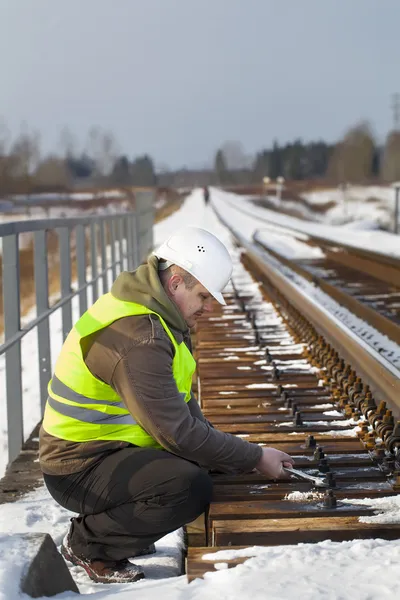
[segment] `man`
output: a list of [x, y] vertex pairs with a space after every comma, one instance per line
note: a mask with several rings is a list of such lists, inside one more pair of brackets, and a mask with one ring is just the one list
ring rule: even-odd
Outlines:
[[72, 520], [61, 549], [65, 559], [82, 567], [94, 581], [107, 583], [135, 581], [144, 577], [142, 570], [127, 559], [154, 551], [154, 542], [168, 533], [197, 518], [211, 501], [212, 485], [207, 469], [246, 472], [255, 468], [273, 478], [280, 477], [283, 465], [292, 465], [292, 459], [281, 451], [261, 447], [215, 429], [204, 417], [191, 391], [195, 362], [192, 356], [189, 330], [203, 313], [212, 310], [213, 298], [225, 305], [222, 292], [232, 273], [231, 259], [225, 246], [209, 232], [195, 227], [187, 227], [172, 235], [137, 271], [120, 273], [109, 293], [102, 296], [77, 322], [64, 343], [51, 381], [40, 438], [40, 463], [49, 492], [58, 503], [80, 515]]

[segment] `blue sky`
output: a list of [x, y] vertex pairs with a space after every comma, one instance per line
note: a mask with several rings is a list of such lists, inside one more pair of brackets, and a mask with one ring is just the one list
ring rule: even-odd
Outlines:
[[383, 140], [392, 122], [391, 95], [400, 90], [400, 0], [0, 0], [0, 115], [16, 135], [23, 120], [40, 131], [44, 151], [58, 149], [61, 128], [67, 125], [76, 136], [79, 148], [83, 147], [88, 130], [93, 124], [113, 131], [121, 151], [131, 157], [146, 152], [150, 153], [158, 164], [199, 166], [212, 161], [216, 148], [228, 140], [240, 140], [248, 154], [270, 145], [275, 137], [282, 142], [295, 138], [337, 140], [349, 126], [364, 118], [370, 121], [379, 140]]

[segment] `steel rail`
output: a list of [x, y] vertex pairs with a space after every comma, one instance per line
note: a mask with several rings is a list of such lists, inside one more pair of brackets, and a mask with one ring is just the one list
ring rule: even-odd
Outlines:
[[[270, 221], [270, 220], [242, 207], [239, 207], [228, 201], [224, 201], [233, 209], [246, 215], [254, 218], [276, 228], [293, 231], [306, 236], [311, 240], [330, 248], [339, 247], [346, 250], [352, 256], [352, 260], [357, 261], [357, 269], [389, 283], [400, 284], [400, 259], [393, 256], [389, 256], [385, 254], [361, 248], [344, 242], [340, 242], [306, 232], [300, 228], [289, 225], [284, 226]], [[345, 263], [345, 259], [342, 260], [335, 254], [336, 261]], [[376, 269], [376, 263], [380, 264]]]
[[[336, 301], [344, 306], [360, 318], [400, 345], [400, 325], [394, 321], [360, 301], [358, 299], [314, 274], [304, 268], [296, 262], [283, 256], [267, 246], [257, 238], [257, 231], [253, 237], [256, 244], [264, 249], [278, 260], [303, 277], [312, 282]], [[399, 274], [395, 274], [400, 278], [400, 265], [399, 268]]]
[[228, 228], [235, 239], [237, 244], [245, 249], [249, 261], [262, 278], [264, 284], [269, 283], [280, 294], [286, 298], [287, 302], [301, 313], [314, 327], [317, 332], [324, 337], [357, 372], [369, 386], [373, 395], [378, 399], [386, 401], [390, 409], [399, 417], [400, 413], [400, 372], [326, 310], [313, 299], [308, 296], [293, 282], [289, 280], [266, 262], [260, 251], [254, 244], [249, 242], [225, 220], [219, 211], [214, 207], [215, 212], [223, 224]]

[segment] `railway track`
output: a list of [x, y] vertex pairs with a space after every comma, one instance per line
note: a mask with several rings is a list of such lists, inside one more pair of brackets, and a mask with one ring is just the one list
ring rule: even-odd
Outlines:
[[264, 249], [294, 271], [315, 285], [353, 313], [392, 340], [400, 345], [400, 260], [369, 251], [352, 249], [348, 246], [338, 246], [320, 238], [310, 238], [306, 241], [300, 241], [301, 245], [310, 247], [319, 256], [315, 258], [288, 258], [268, 246], [268, 233], [258, 229], [254, 236], [255, 242]]
[[[319, 294], [318, 302], [324, 303], [323, 295], [332, 299], [331, 307], [327, 304], [329, 310], [336, 313], [340, 319], [370, 346], [383, 354], [396, 368], [400, 368], [400, 259], [377, 252], [356, 247], [350, 243], [338, 242], [319, 235], [307, 233], [294, 226], [285, 226], [272, 223], [257, 212], [256, 216], [247, 206], [240, 206], [230, 201], [225, 201], [227, 206], [245, 219], [250, 218], [255, 226], [261, 227], [253, 233], [253, 243], [269, 257], [275, 268], [280, 267], [287, 277], [294, 278], [297, 274], [301, 285], [309, 281], [308, 293]], [[213, 207], [221, 220], [229, 227], [222, 215]], [[393, 343], [388, 346], [386, 337]], [[285, 245], [285, 236], [289, 243]]]
[[290, 475], [278, 481], [271, 481], [256, 472], [245, 474], [213, 474], [214, 498], [208, 513], [187, 527], [188, 550], [186, 570], [189, 581], [217, 568], [221, 550], [236, 551], [223, 561], [229, 568], [244, 561], [252, 552], [240, 550], [255, 545], [267, 546], [326, 540], [343, 541], [358, 538], [400, 538], [400, 525], [376, 520], [373, 501], [400, 492], [400, 389], [399, 372], [359, 340], [299, 294], [267, 264], [251, 244], [245, 251], [238, 252], [226, 308], [215, 304], [215, 312], [203, 317], [196, 338], [196, 355], [198, 367], [198, 391], [203, 412], [216, 428], [244, 437], [249, 441], [278, 448], [292, 455], [297, 469], [323, 478], [327, 488], [317, 488]]

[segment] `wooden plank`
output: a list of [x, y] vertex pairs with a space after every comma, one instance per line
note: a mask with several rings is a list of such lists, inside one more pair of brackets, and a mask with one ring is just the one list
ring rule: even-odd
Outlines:
[[[292, 414], [280, 411], [266, 412], [262, 413], [261, 411], [255, 414], [233, 414], [231, 415], [228, 409], [223, 415], [212, 415], [209, 419], [212, 423], [221, 425], [230, 424], [240, 425], [243, 424], [250, 425], [264, 423], [271, 423], [279, 425], [284, 423], [288, 425], [293, 422], [294, 417]], [[311, 425], [308, 427], [313, 427], [315, 423], [317, 424], [322, 421], [328, 423], [332, 421], [336, 423], [346, 419], [343, 415], [339, 416], [325, 415], [320, 412], [318, 413], [310, 413], [302, 414], [302, 419]]]
[[[277, 415], [288, 419], [293, 418], [293, 413], [291, 408], [286, 408], [283, 404], [266, 402], [255, 404], [252, 406], [246, 406], [236, 407], [231, 405], [228, 399], [225, 404], [217, 407], [207, 408], [203, 408], [203, 413], [210, 421], [216, 417], [222, 419], [226, 417], [231, 417], [250, 415]], [[313, 418], [316, 420], [335, 420], [344, 418], [343, 414], [337, 415], [327, 415], [326, 412], [330, 412], [336, 410], [334, 406], [328, 409], [324, 408], [312, 407], [303, 404], [298, 406], [295, 402], [297, 408], [306, 419]]]
[[[308, 492], [314, 489], [311, 484], [299, 482], [297, 483], [269, 483], [258, 485], [247, 484], [233, 485], [215, 484], [213, 492], [213, 502], [243, 501], [262, 500], [283, 500], [287, 494], [297, 491], [303, 492]], [[392, 486], [386, 481], [380, 481], [376, 482], [365, 482], [353, 484], [349, 482], [342, 484], [333, 491], [338, 499], [345, 498], [360, 498], [369, 497], [369, 498], [393, 495], [395, 492]]]
[[[250, 434], [251, 433], [272, 433], [278, 430], [275, 426], [266, 424], [261, 422], [262, 423], [245, 423], [241, 424], [235, 423], [227, 424], [229, 423], [215, 423], [215, 428], [225, 432], [230, 433]], [[306, 425], [309, 421], [305, 419], [306, 423], [305, 425], [298, 426], [286, 424], [282, 425], [288, 433], [297, 432], [307, 435], [326, 431], [339, 431], [349, 429], [349, 427], [329, 424], [327, 425], [317, 425], [310, 422], [310, 425]]]
[[199, 546], [205, 546], [208, 542], [207, 538], [206, 523], [206, 516], [203, 512], [199, 517], [190, 523], [186, 524], [185, 528], [187, 539], [188, 546], [194, 547]]
[[[216, 411], [221, 408], [225, 410], [227, 406], [231, 406], [231, 410], [249, 409], [256, 409], [257, 407], [270, 408], [276, 410], [286, 407], [285, 401], [281, 399], [280, 395], [265, 395], [244, 397], [243, 394], [230, 393], [226, 394], [222, 394], [218, 397], [214, 399], [209, 397], [209, 394], [206, 395], [204, 405], [206, 411]], [[335, 410], [334, 400], [329, 396], [318, 396], [302, 395], [288, 396], [301, 410], [308, 409], [315, 406], [331, 404], [331, 408], [325, 410]]]
[[[201, 370], [199, 369], [201, 384], [206, 390], [212, 388], [214, 392], [227, 390], [238, 391], [253, 388], [245, 388], [252, 383], [282, 385], [294, 386], [308, 388], [313, 384], [316, 388], [318, 380], [314, 374], [293, 373], [280, 371], [280, 375], [278, 380], [273, 378], [272, 372], [263, 372], [262, 377], [256, 377], [252, 374], [247, 378], [242, 374], [243, 381], [238, 380], [232, 383], [231, 379], [224, 373], [215, 374], [216, 382], [207, 371], [207, 379], [202, 378]], [[254, 381], [255, 378], [259, 381]], [[269, 389], [267, 388], [259, 388], [262, 389]]]
[[[279, 449], [283, 450], [283, 447], [279, 444], [284, 444], [292, 450], [284, 450], [289, 453], [294, 452], [302, 454], [313, 454], [316, 448], [305, 448], [305, 441], [310, 433], [301, 431], [299, 434], [291, 435], [288, 433], [279, 433], [274, 431], [270, 433], [253, 433], [245, 434], [244, 440], [255, 443], [262, 443], [268, 445], [273, 445]], [[340, 436], [339, 431], [337, 436], [327, 434], [327, 435], [320, 434], [316, 431], [313, 435], [318, 445], [322, 447], [325, 452], [337, 452], [341, 454], [350, 453], [367, 453], [367, 450], [358, 437], [344, 437]]]
[[210, 527], [212, 521], [233, 519], [238, 520], [242, 519], [291, 518], [310, 517], [321, 518], [329, 516], [333, 516], [370, 515], [374, 514], [375, 510], [364, 506], [346, 503], [338, 503], [337, 508], [327, 508], [323, 506], [323, 492], [320, 497], [309, 501], [299, 502], [295, 502], [286, 500], [278, 501], [253, 501], [212, 503], [210, 507], [208, 518], [208, 526]]
[[286, 390], [290, 396], [300, 394], [301, 390], [305, 396], [305, 394], [309, 395], [313, 393], [317, 394], [329, 394], [328, 390], [318, 386], [318, 381], [315, 377], [309, 381], [301, 381], [293, 382], [287, 381], [283, 382], [277, 381], [272, 381], [266, 377], [264, 383], [274, 387], [246, 387], [252, 383], [250, 378], [240, 386], [236, 381], [234, 385], [229, 382], [222, 384], [217, 383], [206, 378], [201, 378], [201, 384], [205, 391], [210, 394], [216, 394], [217, 398], [220, 391], [235, 391], [241, 394], [246, 395], [262, 396], [267, 397], [272, 391], [276, 391], [280, 384], [285, 392]]
[[400, 538], [400, 524], [382, 524], [360, 523], [357, 516], [339, 516], [322, 518], [264, 519], [226, 520], [214, 521], [212, 525], [211, 540], [212, 545], [280, 545], [302, 543], [312, 543], [329, 539], [333, 541], [343, 541], [355, 539], [380, 538], [391, 540]]
[[[215, 352], [207, 353], [203, 353], [201, 347], [198, 351], [198, 363], [201, 365], [216, 365], [220, 366], [230, 362], [247, 364], [257, 366], [264, 366], [267, 364], [265, 360], [265, 352], [261, 351], [250, 351], [244, 352], [228, 351], [217, 354]], [[308, 360], [303, 354], [293, 353], [280, 353], [276, 351], [270, 352], [270, 353], [274, 361], [279, 361], [279, 364], [284, 365], [286, 361], [301, 360]], [[259, 363], [264, 360], [264, 364], [254, 365], [255, 362]], [[233, 355], [234, 360], [230, 359]]]
[[[328, 462], [338, 484], [345, 483], [349, 481], [367, 482], [386, 481], [386, 477], [377, 466], [371, 465], [362, 466], [352, 465], [336, 465], [332, 462]], [[237, 485], [247, 484], [262, 485], [277, 482], [281, 484], [295, 483], [299, 483], [299, 479], [295, 478], [290, 475], [283, 477], [278, 480], [272, 480], [264, 475], [257, 472], [233, 475], [232, 474], [212, 473], [214, 484]], [[298, 470], [302, 470], [311, 474], [310, 471], [318, 477], [324, 477], [323, 473], [319, 472], [317, 467], [309, 463], [306, 469], [302, 468], [297, 463], [295, 466]]]

